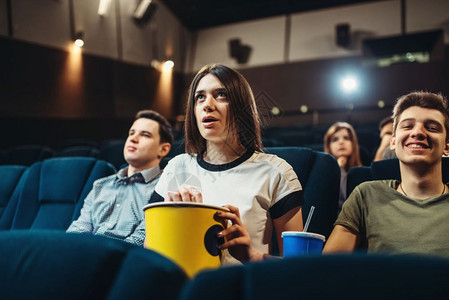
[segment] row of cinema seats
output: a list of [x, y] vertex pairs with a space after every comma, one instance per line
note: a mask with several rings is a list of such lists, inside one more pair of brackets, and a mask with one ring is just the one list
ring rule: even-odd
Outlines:
[[[7, 179], [0, 182], [0, 229], [54, 229], [65, 230], [72, 221], [78, 217], [85, 198], [95, 180], [115, 173], [115, 168], [108, 162], [90, 157], [56, 157], [34, 163], [30, 167], [9, 165], [0, 166], [0, 177]], [[310, 230], [328, 236], [330, 232], [337, 213], [340, 171], [335, 159], [327, 154], [306, 148], [294, 147], [272, 147], [266, 148], [267, 152], [275, 154], [289, 162], [297, 173], [304, 190], [305, 204], [303, 208], [303, 213], [306, 217], [312, 205], [315, 207], [314, 217], [310, 225]]]
[[95, 180], [115, 173], [115, 168], [110, 164], [104, 161], [89, 157], [63, 157], [59, 158], [52, 158], [36, 162], [29, 167], [12, 165], [0, 165], [0, 178], [5, 179], [0, 182], [0, 230], [15, 229], [48, 229], [65, 230], [79, 215], [84, 199], [90, 191]]
[[[308, 299], [312, 298], [325, 299], [447, 299], [449, 294], [449, 286], [447, 282], [449, 278], [449, 259], [429, 256], [406, 255], [370, 254], [360, 251], [350, 255], [307, 256], [280, 260], [276, 259], [260, 263], [242, 265], [201, 272], [184, 286], [179, 299], [184, 300], [200, 299], [207, 300], [248, 299]], [[350, 170], [348, 176], [348, 194], [360, 183], [371, 180], [392, 179], [400, 180], [399, 162], [397, 158], [373, 163], [369, 166], [355, 167]], [[443, 157], [443, 182], [449, 182], [449, 157]]]
[[[71, 221], [77, 218], [85, 197], [90, 190], [94, 180], [114, 173], [115, 169], [112, 165], [104, 161], [86, 157], [61, 157], [48, 159], [34, 163], [31, 167], [8, 165], [0, 166], [0, 175], [2, 179], [0, 183], [0, 229], [26, 229], [31, 228], [40, 229], [65, 229]], [[329, 236], [333, 223], [336, 219], [339, 183], [339, 169], [334, 158], [327, 154], [306, 148], [296, 147], [268, 147], [265, 151], [275, 154], [289, 162], [295, 170], [304, 189], [304, 197], [306, 201], [303, 210], [303, 215], [307, 216], [311, 206], [315, 206], [314, 217], [308, 230]], [[364, 181], [379, 179], [400, 179], [398, 159], [391, 159], [372, 163], [370, 167], [365, 166], [351, 168], [348, 175], [348, 185], [347, 190], [348, 196], [355, 186]], [[449, 179], [449, 157], [443, 157], [443, 176], [446, 183]]]
[[111, 163], [117, 170], [126, 163], [123, 157], [123, 149], [125, 140], [117, 139], [119, 140], [111, 140], [104, 142], [100, 145], [89, 143], [88, 142], [75, 144], [75, 142], [61, 146], [60, 150], [54, 150], [48, 146], [40, 145], [25, 145], [13, 147], [6, 150], [0, 150], [0, 165], [17, 165], [30, 166], [35, 162], [54, 157], [72, 157], [76, 156], [91, 157], [97, 158]]
[[0, 245], [0, 299], [176, 299], [187, 278], [180, 268], [168, 259], [152, 251], [119, 240], [87, 234], [69, 234], [65, 232], [72, 221], [78, 217], [85, 197], [92, 187], [93, 181], [102, 177], [114, 174], [116, 168], [107, 162], [90, 157], [62, 157], [46, 159], [35, 163], [30, 166], [0, 165]]
[[[24, 145], [6, 149], [0, 149], [0, 164], [23, 165], [29, 166], [33, 163], [47, 158], [54, 157], [83, 156], [93, 157], [108, 161], [114, 165], [117, 170], [125, 164], [123, 157], [123, 153], [124, 139], [115, 139], [99, 142], [89, 139], [70, 139], [62, 142], [54, 149], [44, 145]], [[275, 127], [262, 129], [264, 134], [262, 138], [264, 147], [303, 147], [310, 148], [317, 151], [323, 151], [323, 136], [328, 127], [329, 126], [282, 127]], [[369, 166], [372, 161], [379, 142], [377, 123], [375, 127], [371, 125], [365, 128], [356, 128], [359, 136], [359, 148], [362, 162], [364, 166]], [[168, 158], [184, 152], [184, 146], [183, 133], [179, 131], [175, 131], [175, 141]]]
[[55, 231], [8, 231], [0, 233], [0, 246], [3, 254], [0, 260], [0, 299], [108, 299], [215, 300], [330, 299], [446, 299], [449, 294], [449, 259], [421, 256], [375, 255], [356, 254], [348, 255], [308, 256], [283, 259], [275, 259], [202, 271], [193, 278], [188, 278], [179, 267], [166, 258], [150, 250], [105, 237], [64, 233]]
[[[64, 232], [72, 221], [78, 217], [85, 197], [91, 188], [94, 180], [115, 173], [115, 168], [107, 162], [91, 157], [55, 157], [36, 162], [30, 166], [0, 165], [0, 177], [8, 179], [0, 182], [0, 251], [3, 255], [0, 259], [0, 299], [12, 299], [25, 290], [30, 295], [23, 298], [120, 299], [129, 298], [175, 299], [174, 295], [179, 293], [179, 289], [187, 280], [183, 271], [166, 259], [149, 250], [138, 248], [120, 241], [98, 236], [70, 234]], [[305, 200], [304, 213], [306, 217], [312, 204], [316, 207], [314, 217], [309, 228], [313, 231], [328, 235], [337, 211], [339, 179], [339, 168], [334, 158], [327, 154], [304, 148], [293, 148], [267, 148], [268, 152], [276, 154], [290, 162], [303, 184]], [[330, 188], [325, 189], [321, 188], [322, 184]]]
[[[91, 299], [181, 299], [185, 300], [202, 299], [301, 299], [311, 297], [346, 299], [440, 298], [448, 296], [449, 262], [442, 259], [419, 257], [373, 256], [363, 255], [308, 257], [285, 259], [275, 259], [263, 262], [202, 272], [189, 281], [181, 269], [165, 258], [152, 251], [108, 238], [88, 235], [68, 234], [64, 231], [73, 219], [77, 218], [84, 198], [95, 179], [112, 174], [115, 170], [109, 163], [93, 158], [83, 157], [49, 158], [30, 167], [10, 166], [0, 166], [0, 177], [9, 179], [0, 183], [1, 223], [0, 240], [0, 299], [40, 299], [46, 298]], [[311, 205], [316, 207], [309, 231], [329, 235], [337, 213], [339, 178], [340, 171], [334, 158], [327, 154], [300, 147], [282, 147], [278, 148], [266, 148], [267, 152], [276, 154], [289, 162], [297, 173], [304, 189], [305, 204], [303, 214], [306, 218]]]
[[[207, 300], [244, 299], [308, 299], [312, 298], [325, 299], [447, 299], [449, 294], [449, 286], [447, 282], [449, 278], [449, 259], [441, 257], [414, 255], [367, 254], [361, 249], [355, 253], [348, 255], [307, 256], [280, 260], [276, 259], [267, 262], [235, 266], [202, 272], [184, 286], [181, 293], [180, 300], [202, 299]], [[351, 168], [348, 174], [347, 190], [348, 196], [358, 184], [366, 181], [392, 179], [401, 180], [399, 162], [397, 158], [374, 162], [369, 166], [364, 166]], [[449, 182], [449, 157], [443, 157], [442, 162], [443, 182]], [[226, 282], [226, 288], [217, 283]]]

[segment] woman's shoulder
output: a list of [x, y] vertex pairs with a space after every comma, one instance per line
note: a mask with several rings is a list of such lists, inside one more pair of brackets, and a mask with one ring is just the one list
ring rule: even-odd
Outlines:
[[168, 167], [177, 166], [190, 163], [192, 162], [196, 162], [196, 155], [191, 155], [187, 153], [184, 153], [177, 155], [169, 160], [167, 166]]
[[272, 154], [261, 152], [255, 152], [253, 156], [253, 162], [259, 163], [270, 167], [281, 172], [283, 172], [287, 170], [292, 169], [292, 167], [288, 162], [274, 154]]

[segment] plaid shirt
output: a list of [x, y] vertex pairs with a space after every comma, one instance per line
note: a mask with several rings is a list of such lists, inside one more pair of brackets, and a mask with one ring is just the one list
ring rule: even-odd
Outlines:
[[77, 220], [73, 222], [66, 232], [84, 233], [86, 232], [123, 240], [138, 245], [143, 245], [145, 237], [145, 225], [143, 208], [149, 201], [161, 173], [159, 166], [135, 174], [130, 177], [126, 177], [127, 173], [127, 167], [120, 170], [117, 174], [96, 180], [93, 185], [92, 189], [84, 201], [80, 216]]

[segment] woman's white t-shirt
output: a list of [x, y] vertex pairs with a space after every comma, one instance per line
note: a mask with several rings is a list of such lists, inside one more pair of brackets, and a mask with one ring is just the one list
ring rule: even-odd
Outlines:
[[[250, 234], [252, 245], [256, 250], [269, 254], [271, 249], [272, 234], [273, 230], [272, 220], [281, 216], [292, 209], [303, 204], [302, 188], [297, 176], [292, 167], [284, 160], [275, 155], [258, 152], [249, 151], [236, 160], [227, 164], [215, 165], [207, 163], [198, 156], [192, 156], [188, 154], [181, 154], [170, 160], [164, 169], [160, 179], [156, 186], [154, 194], [150, 202], [162, 201], [168, 191], [177, 191], [182, 186], [193, 186], [202, 193], [203, 203], [219, 206], [230, 204], [239, 208], [241, 219]], [[237, 261], [226, 251], [223, 257], [223, 264], [236, 263]]]

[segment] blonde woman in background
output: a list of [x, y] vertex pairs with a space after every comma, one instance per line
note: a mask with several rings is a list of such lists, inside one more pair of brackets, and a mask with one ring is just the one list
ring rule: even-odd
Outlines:
[[356, 166], [360, 166], [362, 165], [360, 157], [358, 141], [355, 131], [349, 123], [343, 122], [336, 122], [328, 129], [324, 137], [324, 152], [331, 154], [336, 158], [341, 170], [339, 205], [339, 212], [346, 198], [347, 174], [350, 168]]

